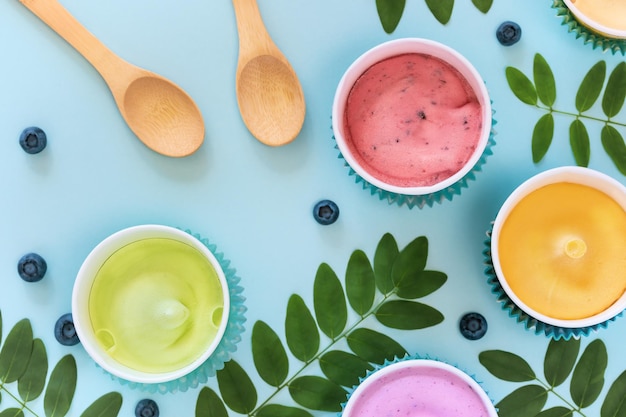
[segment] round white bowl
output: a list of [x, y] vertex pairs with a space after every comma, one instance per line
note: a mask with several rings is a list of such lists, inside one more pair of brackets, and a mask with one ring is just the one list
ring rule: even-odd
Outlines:
[[[228, 324], [230, 305], [229, 289], [225, 275], [218, 261], [210, 250], [200, 241], [188, 233], [172, 227], [160, 225], [138, 225], [121, 230], [111, 235], [98, 244], [89, 254], [84, 261], [78, 273], [74, 284], [72, 296], [72, 312], [74, 325], [80, 341], [89, 356], [100, 366], [109, 373], [126, 381], [145, 384], [155, 384], [172, 381], [191, 373], [208, 359], [219, 345]], [[222, 316], [215, 336], [211, 343], [198, 358], [174, 371], [157, 373], [145, 372], [131, 368], [114, 360], [98, 342], [90, 320], [89, 307], [89, 297], [96, 274], [107, 259], [120, 248], [137, 241], [152, 238], [162, 238], [171, 239], [186, 244], [200, 252], [213, 267], [221, 284], [223, 304]]]
[[576, 7], [575, 2], [571, 0], [563, 0], [563, 1], [567, 7], [572, 13], [578, 22], [589, 29], [599, 34], [610, 38], [619, 39], [626, 39], [626, 30], [622, 30], [609, 27], [590, 18]]
[[[352, 63], [343, 75], [337, 87], [334, 98], [332, 110], [332, 129], [339, 150], [350, 167], [367, 182], [381, 189], [392, 193], [413, 196], [420, 196], [432, 194], [450, 187], [459, 181], [472, 170], [481, 157], [488, 144], [492, 127], [492, 114], [491, 101], [483, 79], [473, 65], [463, 56], [453, 49], [436, 41], [420, 38], [402, 38], [380, 44], [365, 52]], [[387, 183], [374, 176], [364, 167], [357, 160], [352, 154], [346, 138], [344, 120], [347, 100], [353, 86], [360, 76], [369, 68], [382, 60], [407, 53], [418, 53], [432, 56], [440, 59], [458, 70], [475, 93], [482, 110], [482, 128], [476, 148], [466, 164], [452, 176], [432, 185], [424, 186], [405, 187]]]
[[595, 315], [579, 319], [562, 319], [551, 317], [541, 313], [530, 307], [516, 295], [508, 283], [501, 264], [499, 249], [499, 241], [502, 228], [510, 213], [521, 200], [533, 191], [550, 184], [567, 182], [589, 186], [605, 193], [626, 210], [626, 187], [612, 177], [592, 169], [574, 166], [566, 166], [548, 170], [529, 178], [515, 189], [504, 202], [497, 215], [493, 226], [491, 238], [491, 257], [497, 278], [505, 293], [517, 307], [533, 318], [546, 324], [567, 329], [591, 327], [605, 322], [621, 314], [626, 308], [626, 292], [613, 304], [605, 310]]
[[[394, 392], [386, 389], [386, 385], [393, 383], [396, 378], [404, 380], [411, 379], [428, 378], [431, 383], [434, 379], [440, 390], [449, 391], [440, 398], [431, 397], [419, 392], [414, 392], [416, 406], [424, 408], [425, 415], [436, 417], [444, 417], [450, 415], [458, 415], [458, 410], [448, 409], [448, 403], [457, 398], [472, 396], [472, 403], [479, 404], [479, 409], [464, 415], [471, 416], [498, 417], [497, 412], [489, 396], [473, 378], [458, 368], [440, 361], [428, 359], [408, 359], [392, 363], [374, 372], [365, 378], [350, 395], [342, 413], [342, 417], [360, 417], [359, 407], [373, 405], [367, 403], [372, 397], [372, 390], [380, 389], [385, 390], [385, 397], [394, 409], [390, 416], [395, 417], [414, 415], [416, 410], [406, 410], [396, 407], [395, 396], [404, 399], [408, 397], [405, 392]], [[470, 392], [465, 391], [469, 386]], [[380, 388], [375, 386], [381, 384]], [[465, 404], [466, 408], [470, 404]], [[435, 376], [431, 375], [434, 371]]]

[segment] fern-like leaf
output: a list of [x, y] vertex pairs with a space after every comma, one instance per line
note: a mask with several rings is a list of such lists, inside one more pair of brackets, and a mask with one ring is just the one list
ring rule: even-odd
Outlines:
[[326, 334], [329, 338], [333, 339], [340, 335], [347, 323], [347, 306], [344, 291], [340, 281], [334, 271], [326, 264], [324, 263], [318, 268], [314, 282], [314, 310], [318, 325], [322, 332]]
[[367, 256], [363, 251], [357, 249], [351, 256], [347, 267], [345, 281], [346, 287], [346, 291], [350, 305], [355, 312], [362, 316], [369, 312], [373, 305], [376, 293], [375, 274]]
[[224, 368], [220, 370], [216, 373], [218, 384], [223, 400], [228, 407], [234, 411], [241, 414], [248, 414], [252, 412], [256, 406], [258, 395], [255, 387], [245, 370], [234, 360], [226, 362]]
[[562, 340], [553, 340], [549, 343], [544, 361], [544, 375], [550, 387], [556, 387], [560, 385], [565, 381], [572, 371], [576, 362], [578, 356], [580, 345], [580, 339]]
[[597, 100], [601, 93], [606, 75], [606, 61], [599, 61], [586, 74], [577, 92], [575, 104], [578, 111], [582, 113], [590, 109]]
[[65, 355], [55, 366], [51, 373], [44, 397], [44, 410], [47, 417], [62, 417], [66, 415], [70, 408], [76, 388], [77, 378], [77, 370], [75, 358], [70, 355]]
[[598, 339], [589, 344], [581, 356], [574, 370], [570, 384], [570, 393], [575, 404], [582, 408], [588, 407], [597, 399], [604, 385], [604, 375], [608, 361], [608, 355], [604, 343]]
[[320, 336], [314, 319], [310, 311], [300, 296], [293, 294], [288, 301], [287, 312], [285, 322], [285, 333], [288, 347], [294, 356], [302, 362], [307, 362], [312, 359], [319, 350], [320, 340]]
[[400, 21], [404, 11], [406, 0], [376, 0], [377, 11], [382, 25], [386, 33], [390, 34], [396, 29]]
[[195, 417], [228, 417], [228, 413], [222, 399], [213, 390], [208, 387], [204, 387], [200, 392], [196, 405], [195, 413]]
[[518, 388], [499, 402], [496, 405], [499, 417], [521, 417], [536, 416], [542, 409], [547, 402], [548, 394], [546, 389], [538, 385], [531, 384]]
[[552, 107], [556, 99], [556, 82], [552, 71], [549, 65], [545, 59], [541, 54], [536, 54], [534, 58], [533, 71], [533, 76], [537, 94], [539, 100], [549, 107]]
[[426, 4], [433, 15], [440, 23], [444, 25], [448, 23], [451, 17], [454, 5], [454, 0], [426, 0]]
[[281, 385], [287, 377], [289, 369], [289, 361], [284, 347], [278, 335], [263, 321], [257, 321], [253, 327], [251, 339], [252, 339], [252, 353], [255, 366], [259, 374], [264, 381], [270, 385], [277, 387]]

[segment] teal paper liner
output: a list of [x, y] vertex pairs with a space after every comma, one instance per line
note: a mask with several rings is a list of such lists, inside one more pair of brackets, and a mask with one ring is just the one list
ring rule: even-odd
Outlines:
[[430, 360], [440, 362], [454, 367], [465, 373], [477, 383], [483, 390], [494, 406], [495, 408], [495, 404], [488, 391], [484, 387], [482, 382], [477, 379], [475, 375], [468, 373], [465, 369], [460, 367], [456, 364], [453, 364], [435, 357], [432, 357], [428, 355], [424, 356], [416, 354], [411, 355], [407, 354], [401, 358], [396, 357], [394, 360], [386, 360], [382, 365], [375, 365], [374, 369], [368, 370], [365, 376], [359, 378], [359, 383], [348, 390], [346, 397], [346, 401], [341, 404], [341, 411], [337, 413], [337, 417], [341, 417], [349, 399], [360, 384], [373, 374], [387, 366], [400, 362], [411, 360]]
[[179, 391], [184, 392], [191, 388], [195, 388], [207, 382], [209, 378], [214, 376], [218, 370], [222, 369], [227, 361], [231, 359], [231, 354], [236, 351], [237, 345], [241, 340], [241, 335], [245, 329], [243, 325], [246, 320], [245, 315], [247, 309], [244, 305], [243, 287], [239, 285], [240, 279], [236, 274], [236, 270], [230, 267], [230, 261], [224, 258], [223, 254], [217, 251], [216, 245], [212, 244], [205, 238], [188, 230], [184, 231], [196, 238], [210, 250], [218, 261], [225, 275], [229, 289], [230, 299], [230, 306], [228, 323], [221, 341], [212, 355], [200, 366], [188, 374], [175, 380], [162, 383], [148, 384], [129, 381], [106, 372], [113, 380], [117, 380], [123, 385], [151, 393], [173, 393]]
[[579, 23], [571, 11], [562, 0], [553, 0], [552, 6], [557, 12], [557, 16], [562, 17], [562, 25], [568, 26], [568, 32], [574, 33], [576, 38], [582, 38], [584, 44], [590, 44], [593, 49], [600, 49], [604, 52], [609, 51], [613, 54], [619, 53], [626, 55], [626, 39], [611, 38], [596, 32]]
[[572, 338], [579, 338], [582, 336], [587, 336], [591, 333], [608, 327], [609, 323], [622, 316], [623, 311], [610, 319], [596, 325], [578, 328], [565, 328], [545, 323], [529, 315], [518, 307], [509, 297], [501, 285], [495, 271], [491, 256], [491, 238], [493, 227], [493, 221], [488, 231], [486, 232], [487, 238], [484, 242], [485, 248], [483, 251], [485, 267], [486, 265], [485, 273], [492, 288], [491, 291], [496, 297], [497, 301], [502, 304], [502, 309], [508, 312], [509, 316], [515, 319], [518, 323], [522, 323], [528, 331], [533, 331], [538, 335], [543, 334], [548, 337], [558, 340], [561, 339], [568, 340]]
[[369, 191], [371, 195], [377, 195], [380, 200], [385, 200], [390, 204], [405, 205], [411, 209], [415, 207], [422, 208], [427, 205], [431, 207], [436, 203], [440, 203], [446, 200], [451, 201], [454, 195], [459, 195], [464, 188], [467, 188], [469, 181], [475, 180], [477, 172], [481, 171], [487, 157], [493, 154], [492, 147], [496, 144], [494, 127], [497, 122], [493, 117], [495, 113], [492, 107], [492, 126], [489, 138], [484, 150], [481, 156], [474, 166], [465, 176], [455, 183], [448, 187], [434, 193], [423, 195], [408, 195], [386, 191], [368, 182], [354, 171], [346, 161], [338, 147], [334, 135], [331, 137], [335, 143], [335, 147], [339, 152], [338, 158], [343, 160], [345, 165], [349, 170], [349, 176], [355, 176], [355, 183], [362, 183], [362, 188]]

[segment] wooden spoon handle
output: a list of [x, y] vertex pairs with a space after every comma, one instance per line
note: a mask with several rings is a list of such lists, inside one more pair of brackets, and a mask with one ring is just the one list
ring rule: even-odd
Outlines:
[[129, 65], [111, 51], [86, 29], [56, 0], [20, 0], [21, 3], [71, 45], [92, 64], [105, 80], [115, 95], [117, 89], [112, 84], [120, 74], [127, 72], [120, 69]]
[[232, 0], [234, 7], [237, 23], [239, 38], [239, 62], [247, 62], [256, 56], [265, 54], [272, 55], [282, 55], [270, 37], [263, 22], [256, 0]]

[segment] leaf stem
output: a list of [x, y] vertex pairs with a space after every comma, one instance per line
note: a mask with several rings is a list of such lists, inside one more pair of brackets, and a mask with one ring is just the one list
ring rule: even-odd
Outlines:
[[21, 400], [17, 397], [5, 387], [5, 386], [4, 382], [0, 383], [0, 390], [4, 391], [6, 393], [12, 398], [21, 406], [22, 410], [26, 410], [32, 414], [36, 417], [38, 417], [38, 415], [26, 405], [26, 403]]
[[388, 299], [396, 293], [397, 288], [395, 288], [387, 294], [383, 294], [383, 297], [366, 313], [362, 316], [350, 327], [346, 329], [336, 337], [332, 339], [328, 346], [327, 346], [321, 350], [307, 362], [304, 362], [303, 366], [288, 379], [276, 388], [275, 392], [270, 395], [264, 401], [248, 414], [249, 416], [253, 416], [261, 409], [265, 406], [280, 392], [287, 387], [303, 372], [308, 368], [311, 363], [319, 360], [321, 356], [327, 352], [340, 340], [344, 338], [375, 313], [376, 310]]
[[583, 413], [581, 408], [574, 405], [569, 402], [566, 398], [561, 395], [553, 388], [556, 388], [552, 386], [545, 382], [540, 380], [537, 378], [534, 379], [541, 384], [548, 392], [550, 392], [563, 402], [563, 403], [573, 411], [577, 412], [579, 414], [583, 417], [588, 417]]
[[622, 127], [626, 127], [626, 123], [622, 123], [609, 119], [611, 118], [604, 119], [592, 116], [582, 113], [576, 113], [564, 111], [552, 108], [553, 107], [548, 107], [537, 104], [536, 107], [542, 110], [547, 111], [551, 113], [554, 113], [573, 117], [591, 120], [599, 122], [606, 124], [610, 124]]

